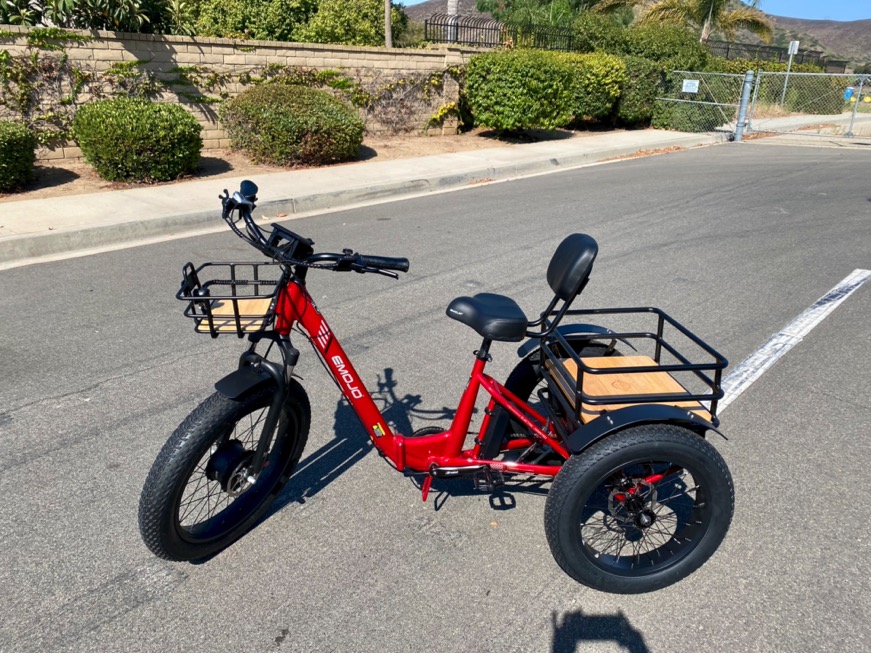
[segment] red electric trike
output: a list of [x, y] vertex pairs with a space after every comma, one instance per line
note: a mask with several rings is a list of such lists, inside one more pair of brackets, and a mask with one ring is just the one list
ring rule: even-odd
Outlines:
[[[655, 307], [575, 310], [569, 307], [586, 285], [599, 248], [592, 237], [572, 234], [559, 243], [545, 273], [555, 297], [536, 320], [529, 320], [512, 298], [488, 293], [454, 299], [445, 312], [481, 336], [470, 379], [448, 428], [428, 427], [406, 435], [393, 432], [307, 289], [309, 271], [327, 270], [396, 276], [410, 267], [407, 259], [362, 255], [346, 249], [340, 253], [315, 253], [313, 242], [275, 223], [264, 232], [251, 217], [258, 187], [247, 180], [236, 193], [222, 195], [223, 218], [235, 233], [266, 255], [271, 262], [186, 264], [179, 296], [200, 333], [246, 336], [250, 343], [236, 370], [216, 383], [216, 391], [187, 417], [162, 448], [146, 480], [139, 505], [139, 525], [144, 542], [156, 556], [182, 562], [205, 558], [230, 545], [256, 524], [293, 473], [306, 443], [311, 416], [308, 396], [293, 375], [300, 353], [290, 341], [293, 332], [308, 340], [350, 404], [379, 454], [398, 472], [418, 478], [424, 502], [434, 479], [470, 476], [478, 489], [492, 493], [509, 478], [553, 479], [544, 510], [545, 533], [555, 560], [568, 575], [591, 588], [614, 593], [644, 593], [676, 583], [702, 565], [716, 551], [730, 526], [734, 501], [732, 480], [724, 461], [704, 437], [718, 428], [716, 411], [725, 359], [682, 325]], [[503, 385], [485, 373], [493, 342], [522, 342], [519, 362]], [[577, 321], [591, 316], [633, 319], [645, 326], [622, 331]], [[480, 390], [490, 396], [472, 442], [466, 443]]]

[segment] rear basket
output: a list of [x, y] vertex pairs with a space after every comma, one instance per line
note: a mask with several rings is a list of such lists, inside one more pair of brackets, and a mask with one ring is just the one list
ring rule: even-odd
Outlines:
[[280, 265], [269, 263], [206, 263], [195, 269], [192, 263], [187, 263], [183, 269], [183, 281], [176, 297], [187, 303], [184, 315], [195, 320], [195, 330], [199, 333], [208, 333], [214, 338], [223, 334], [235, 334], [240, 338], [246, 334], [267, 330], [274, 320], [276, 300], [281, 287], [282, 271]]
[[[611, 411], [639, 404], [664, 404], [685, 409], [715, 426], [719, 423], [716, 414], [718, 400], [722, 398], [721, 373], [728, 363], [726, 359], [685, 327], [659, 309], [646, 307], [642, 308], [598, 309], [569, 311], [566, 315], [625, 315], [642, 324], [641, 330], [590, 334], [597, 340], [612, 340], [623, 356], [579, 357], [560, 333], [543, 338], [540, 349], [547, 387], [543, 391], [544, 404], [564, 438], [573, 430]], [[655, 317], [655, 330], [649, 330], [651, 319]]]

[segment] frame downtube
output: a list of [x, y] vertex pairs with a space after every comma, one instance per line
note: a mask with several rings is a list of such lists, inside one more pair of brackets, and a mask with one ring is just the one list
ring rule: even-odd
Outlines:
[[387, 458], [402, 472], [404, 465], [401, 438], [394, 435], [365, 387], [347, 355], [305, 288], [299, 284], [290, 282], [279, 303], [278, 312], [283, 318], [278, 327], [289, 332], [293, 321], [298, 322], [307, 333], [312, 344], [319, 353], [378, 451]]

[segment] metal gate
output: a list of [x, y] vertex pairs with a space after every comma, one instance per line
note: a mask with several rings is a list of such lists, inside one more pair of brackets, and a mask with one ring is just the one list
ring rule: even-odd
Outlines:
[[828, 137], [871, 138], [871, 75], [806, 73], [783, 73], [761, 72], [757, 76], [748, 113], [747, 133], [756, 132], [785, 133]]
[[658, 101], [656, 124], [680, 131], [696, 132], [719, 131], [734, 133], [741, 100], [744, 75], [708, 72], [676, 71], [665, 76]]

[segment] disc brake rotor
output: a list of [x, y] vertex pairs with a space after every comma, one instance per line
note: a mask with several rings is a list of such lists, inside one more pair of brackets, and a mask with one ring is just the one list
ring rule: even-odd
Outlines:
[[[636, 480], [627, 488], [616, 488], [611, 491], [608, 500], [608, 509], [612, 517], [621, 525], [650, 526], [647, 522], [653, 514], [653, 509], [656, 504], [657, 495], [656, 488], [646, 480]], [[639, 516], [643, 517], [642, 522], [638, 521]]]

